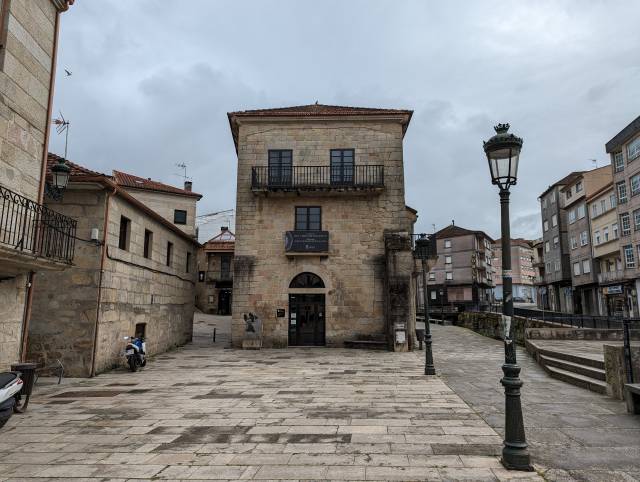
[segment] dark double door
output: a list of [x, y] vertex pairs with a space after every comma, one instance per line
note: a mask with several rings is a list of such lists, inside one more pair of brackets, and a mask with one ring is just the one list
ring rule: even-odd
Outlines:
[[289, 346], [325, 346], [325, 294], [289, 294]]

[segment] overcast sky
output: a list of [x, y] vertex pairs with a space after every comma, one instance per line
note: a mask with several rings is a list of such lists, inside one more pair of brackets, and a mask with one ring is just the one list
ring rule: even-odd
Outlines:
[[[537, 196], [549, 185], [571, 171], [609, 164], [603, 145], [640, 113], [640, 1], [445, 1], [374, 0], [272, 1], [78, 0], [62, 17], [54, 108], [71, 121], [68, 158], [102, 173], [117, 169], [177, 185], [182, 183], [176, 163], [185, 162], [196, 191], [205, 194], [198, 208], [200, 214], [235, 207], [236, 157], [226, 115], [228, 111], [315, 103], [413, 109], [414, 115], [404, 141], [407, 204], [419, 210], [418, 231], [431, 231], [451, 223], [499, 236], [498, 192], [491, 184], [481, 142], [491, 136], [496, 122], [510, 122], [513, 132], [524, 138], [518, 185], [512, 189], [512, 236], [536, 237], [542, 235]], [[65, 142], [53, 132], [51, 150], [62, 155]]]

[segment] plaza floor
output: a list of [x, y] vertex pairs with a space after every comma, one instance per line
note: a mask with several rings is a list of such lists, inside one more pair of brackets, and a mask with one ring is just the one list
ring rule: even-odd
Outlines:
[[302, 349], [243, 351], [225, 349], [224, 336], [211, 345], [213, 325], [220, 326], [223, 321], [199, 322], [196, 343], [152, 359], [144, 370], [134, 373], [116, 371], [88, 380], [67, 380], [64, 384], [39, 387], [26, 414], [14, 417], [0, 433], [0, 480], [67, 480], [74, 478], [93, 480], [162, 479], [185, 480], [291, 480], [310, 479], [355, 480], [507, 480], [517, 476], [533, 480], [543, 480], [535, 473], [512, 473], [502, 468], [498, 459], [502, 438], [439, 377], [424, 377], [421, 359], [414, 354], [335, 349]]

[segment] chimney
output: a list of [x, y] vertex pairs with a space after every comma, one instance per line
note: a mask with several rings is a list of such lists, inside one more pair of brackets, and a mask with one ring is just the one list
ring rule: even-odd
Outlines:
[[221, 232], [225, 232], [228, 231], [229, 228], [227, 226], [223, 226], [219, 229], [221, 229]]
[[190, 192], [192, 191], [192, 181], [187, 180], [185, 181], [184, 182], [184, 190]]

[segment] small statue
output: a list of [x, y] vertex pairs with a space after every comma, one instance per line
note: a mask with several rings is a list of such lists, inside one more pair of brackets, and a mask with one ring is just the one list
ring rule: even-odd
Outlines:
[[254, 333], [256, 332], [254, 324], [255, 320], [255, 315], [251, 312], [247, 315], [246, 313], [243, 315], [245, 323], [245, 332], [248, 333]]

